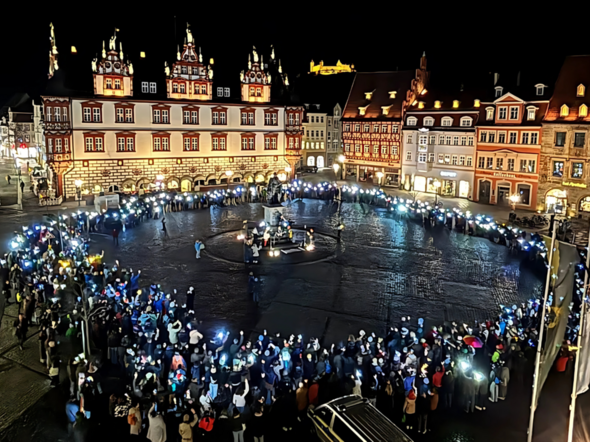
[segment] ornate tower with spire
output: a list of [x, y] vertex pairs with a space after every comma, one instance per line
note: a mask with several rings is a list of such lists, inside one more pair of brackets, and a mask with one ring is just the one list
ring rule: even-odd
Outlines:
[[106, 50], [104, 40], [100, 63], [96, 58], [92, 60], [92, 67], [94, 79], [94, 93], [98, 96], [107, 96], [128, 97], [133, 96], [133, 64], [125, 62], [122, 43], [119, 43], [119, 51], [117, 51], [116, 44], [116, 34], [118, 30], [116, 28], [114, 34], [109, 41], [109, 51]]
[[242, 101], [249, 102], [266, 103], [270, 102], [271, 96], [271, 75], [266, 73], [264, 69], [264, 65], [262, 61], [259, 57], [255, 47], [248, 58], [248, 69], [244, 74], [243, 70], [240, 75], [241, 85], [241, 93]]
[[165, 67], [167, 90], [167, 97], [173, 99], [184, 99], [206, 101], [212, 99], [213, 83], [213, 59], [210, 60], [210, 64], [206, 67], [203, 63], [203, 57], [200, 48], [196, 48], [193, 36], [190, 30], [190, 26], [187, 22], [186, 36], [182, 54], [177, 48], [177, 60], [172, 66], [171, 70], [166, 62]]

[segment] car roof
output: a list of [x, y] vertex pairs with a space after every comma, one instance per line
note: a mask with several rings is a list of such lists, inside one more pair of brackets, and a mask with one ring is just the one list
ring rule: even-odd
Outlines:
[[413, 442], [408, 436], [374, 407], [361, 397], [356, 395], [349, 395], [329, 402], [322, 406], [318, 407], [318, 410], [325, 407], [332, 409], [339, 417], [367, 440], [378, 442]]

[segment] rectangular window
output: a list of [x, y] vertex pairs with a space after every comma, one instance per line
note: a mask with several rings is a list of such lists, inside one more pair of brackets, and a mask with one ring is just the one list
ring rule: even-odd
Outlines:
[[168, 114], [169, 111], [167, 110], [162, 110], [162, 123], [169, 123]]
[[153, 147], [154, 151], [160, 151], [161, 149], [161, 138], [159, 137], [154, 137], [153, 142]]
[[225, 97], [229, 97], [230, 95], [230, 88], [226, 87], [225, 89], [224, 87], [224, 95]]
[[422, 146], [426, 146], [428, 142], [428, 136], [426, 135], [419, 135], [419, 139], [418, 144]]
[[423, 163], [425, 163], [427, 158], [427, 154], [425, 153], [419, 153], [418, 156], [418, 162]]
[[101, 120], [101, 112], [100, 108], [93, 108], [93, 122], [100, 122]]
[[69, 146], [69, 142], [68, 138], [66, 138], [63, 140], [64, 146], [64, 150], [66, 153], [70, 152]]
[[493, 169], [493, 157], [488, 157], [487, 160], [486, 168], [489, 169]]
[[[388, 133], [388, 126], [386, 125], [382, 125], [381, 130], [382, 133]], [[394, 133], [397, 133], [397, 129], [396, 132]], [[336, 127], [336, 122], [335, 125]]]
[[363, 127], [363, 132], [365, 133], [369, 133], [370, 131], [370, 126], [369, 124], [365, 124]]
[[203, 94], [207, 94], [207, 88], [205, 84], [202, 84], [200, 87], [200, 93]]
[[517, 132], [510, 132], [509, 135], [509, 143], [512, 144], [516, 144], [517, 140]]
[[565, 146], [566, 132], [556, 132], [555, 136], [555, 146], [560, 147], [561, 147]]
[[199, 149], [199, 138], [197, 137], [193, 137], [191, 138], [191, 142], [192, 150], [194, 151], [198, 151]]
[[269, 113], [265, 113], [265, 125], [270, 125], [271, 123], [271, 114]]
[[68, 121], [68, 113], [67, 108], [64, 107], [63, 110], [63, 115], [62, 113], [63, 121], [66, 122]]
[[344, 125], [344, 130], [345, 132], [349, 132], [350, 130], [350, 123], [349, 125], [348, 123]]
[[507, 118], [507, 108], [505, 107], [501, 107], [499, 108], [498, 119], [501, 120], [506, 120]]
[[461, 155], [459, 158], [459, 164], [460, 166], [464, 166], [465, 164], [465, 156]]
[[451, 145], [452, 141], [452, 137], [449, 135], [447, 136], [446, 137], [446, 145]]
[[156, 93], [156, 83], [154, 82], [150, 82], [150, 93]]
[[451, 158], [450, 154], [445, 154], [444, 157], [444, 161], [447, 165], [448, 163], [449, 165]]
[[186, 151], [190, 151], [190, 143], [191, 139], [189, 137], [185, 137], [184, 140], [184, 150]]
[[119, 79], [116, 79], [115, 82], [115, 89], [120, 90], [121, 88], [121, 83]]
[[380, 125], [377, 124], [373, 125], [373, 133], [379, 133], [379, 126]]
[[103, 147], [103, 139], [99, 137], [95, 137], [94, 142], [95, 140], [95, 149], [97, 152], [101, 152], [104, 150]]
[[365, 153], [369, 153], [369, 148], [371, 147], [367, 144], [365, 145], [363, 145], [363, 152]]
[[354, 125], [354, 132], [360, 132], [360, 123], [359, 125], [358, 123]]
[[133, 109], [128, 108], [126, 109], [125, 110], [125, 121], [128, 122], [133, 122]]
[[454, 165], [458, 165], [458, 156], [456, 155], [452, 155], [452, 157], [451, 164]]
[[127, 151], [131, 152], [135, 151], [134, 146], [134, 138], [132, 137], [127, 137], [126, 142], [127, 140]]
[[469, 136], [468, 139], [468, 144], [469, 146], [473, 146], [474, 144], [474, 138], [473, 136]]
[[510, 119], [512, 120], [516, 120], [518, 119], [518, 115], [519, 111], [518, 107], [510, 107]]
[[254, 114], [253, 112], [249, 112], [248, 115], [248, 124], [250, 125], [254, 125]]
[[212, 138], [212, 150], [218, 150], [219, 146], [218, 145], [218, 138]]
[[224, 125], [226, 124], [226, 115], [227, 115], [225, 111], [221, 111], [220, 113], [219, 111], [219, 124]]
[[58, 153], [62, 153], [62, 140], [61, 138], [57, 138], [56, 140], [55, 138], [55, 152]]
[[472, 165], [472, 157], [470, 156], [469, 155], [466, 159], [466, 165], [469, 167], [473, 166]]
[[183, 120], [184, 124], [190, 124], [190, 111], [186, 110], [184, 111], [183, 112]]
[[486, 142], [487, 138], [487, 131], [481, 131], [480, 134], [480, 142]]
[[412, 161], [412, 153], [411, 151], [407, 151], [406, 154], [406, 161]]
[[123, 137], [119, 137], [118, 140], [117, 148], [118, 152], [124, 152], [125, 150], [125, 138]]
[[142, 82], [141, 85], [141, 89], [142, 93], [148, 93], [149, 91], [149, 87], [148, 82]]
[[498, 135], [498, 143], [500, 143], [504, 144], [506, 141], [506, 133], [502, 132], [499, 132]]
[[529, 144], [529, 133], [525, 132], [523, 132], [522, 135], [522, 139], [521, 144]]
[[453, 145], [459, 145], [459, 138], [458, 136], [454, 136], [453, 139]]
[[355, 144], [355, 153], [360, 153], [361, 151], [360, 145], [359, 144]]
[[439, 138], [439, 143], [440, 145], [444, 145], [445, 143], [445, 137], [444, 135], [440, 135]]
[[527, 160], [520, 159], [520, 172], [526, 172], [527, 168]]
[[536, 160], [528, 160], [528, 170], [526, 170], [530, 173], [535, 173], [536, 169]]
[[583, 178], [583, 163], [581, 162], [575, 162], [573, 163], [572, 164], [572, 168], [571, 177], [576, 179], [580, 179]]
[[461, 145], [463, 146], [467, 145], [467, 137], [465, 136], [461, 136]]
[[[53, 120], [57, 122], [61, 121], [60, 113], [60, 109], [59, 107], [55, 107], [54, 110], [55, 120]], [[49, 112], [49, 116], [51, 111], [51, 108], [48, 108]]]
[[378, 145], [374, 145], [373, 148], [373, 153], [376, 155], [380, 154], [379, 153], [379, 147]]
[[495, 132], [490, 132], [488, 136], [488, 142], [490, 143], [494, 143], [495, 139]]
[[432, 145], [436, 144], [436, 136], [434, 135], [430, 135], [430, 144]]
[[574, 147], [584, 147], [585, 141], [585, 133], [576, 132], [574, 135]]
[[169, 139], [167, 137], [163, 137], [162, 140], [162, 151], [169, 151]]
[[480, 156], [478, 159], [478, 168], [482, 168], [482, 170], [485, 166], [485, 157]]
[[438, 163], [444, 163], [444, 155], [442, 154], [438, 154]]
[[531, 144], [537, 144], [538, 142], [538, 133], [532, 133], [530, 134], [531, 140]]
[[503, 158], [497, 158], [496, 161], [496, 169], [499, 170], [503, 170]]
[[191, 111], [191, 124], [198, 124], [198, 111]]
[[387, 155], [388, 153], [388, 147], [384, 146], [382, 146], [381, 149], [381, 154], [383, 155]]
[[508, 170], [510, 171], [514, 171], [515, 161], [515, 159], [513, 158], [508, 158], [507, 165], [508, 163]]
[[[94, 141], [92, 137], [87, 137], [85, 140], [85, 148], [86, 152], [93, 152], [94, 150], [94, 145], [93, 141]], [[50, 151], [51, 149], [51, 143], [50, 145]], [[51, 142], [51, 139], [50, 140]]]
[[116, 113], [116, 121], [119, 122], [124, 122], [124, 110], [121, 108], [117, 108]]
[[434, 163], [435, 159], [435, 154], [433, 153], [429, 153], [428, 156], [428, 162], [430, 163]]
[[242, 112], [241, 115], [241, 124], [243, 125], [247, 125], [248, 121], [248, 117], [247, 112]]
[[112, 89], [112, 79], [108, 78], [107, 80], [106, 78], [106, 89]]
[[407, 143], [410, 144], [412, 143], [412, 134], [408, 134], [407, 137]]
[[217, 90], [217, 96], [219, 97], [223, 97], [223, 89], [222, 87], [218, 87]]
[[346, 152], [350, 152], [350, 144], [345, 144], [345, 150]]
[[153, 118], [153, 122], [156, 123], [160, 123], [161, 121], [160, 114], [160, 110], [158, 109], [154, 109]]
[[215, 110], [212, 114], [212, 124], [217, 125], [215, 124], [219, 124], [219, 116], [218, 112], [215, 112]]

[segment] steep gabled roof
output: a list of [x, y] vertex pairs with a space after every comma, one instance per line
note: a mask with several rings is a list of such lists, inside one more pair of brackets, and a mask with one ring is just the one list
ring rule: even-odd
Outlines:
[[[565, 59], [560, 71], [545, 119], [545, 121], [551, 122], [570, 123], [590, 123], [590, 114], [585, 117], [579, 115], [579, 110], [582, 105], [590, 106], [590, 55], [583, 55], [581, 56], [570, 56]], [[584, 85], [586, 89], [584, 96], [577, 97], [577, 88], [580, 84]], [[569, 112], [567, 116], [560, 116], [560, 110], [564, 104], [569, 108]]]

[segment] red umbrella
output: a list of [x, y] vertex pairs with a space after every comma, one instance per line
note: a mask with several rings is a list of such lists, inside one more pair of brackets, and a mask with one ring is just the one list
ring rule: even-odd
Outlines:
[[483, 347], [483, 343], [481, 339], [476, 336], [468, 335], [463, 338], [463, 342], [468, 345], [470, 345], [475, 348], [481, 348]]

